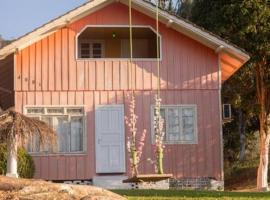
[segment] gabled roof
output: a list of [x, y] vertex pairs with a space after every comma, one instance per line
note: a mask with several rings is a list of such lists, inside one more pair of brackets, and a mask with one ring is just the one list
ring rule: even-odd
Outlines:
[[[225, 80], [229, 77], [245, 63], [250, 59], [249, 55], [243, 50], [238, 47], [203, 29], [185, 20], [160, 9], [159, 12], [159, 18], [160, 22], [164, 23], [169, 27], [205, 45], [219, 53], [222, 71], [222, 79]], [[18, 50], [22, 49], [39, 40], [45, 37], [58, 29], [63, 27], [104, 7], [114, 2], [119, 2], [128, 5], [128, 0], [92, 0], [78, 7], [55, 19], [28, 33], [17, 39], [10, 44], [0, 49], [0, 59], [2, 59]], [[155, 18], [156, 9], [154, 5], [150, 3], [143, 0], [132, 0], [132, 8], [133, 8], [149, 16], [150, 17]]]

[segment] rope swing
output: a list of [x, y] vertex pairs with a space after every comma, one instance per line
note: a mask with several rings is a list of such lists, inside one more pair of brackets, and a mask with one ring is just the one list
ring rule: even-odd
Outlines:
[[[156, 49], [157, 75], [158, 79], [157, 84], [157, 93], [155, 96], [154, 122], [155, 138], [156, 152], [155, 150], [156, 156], [156, 162], [155, 162], [158, 175], [159, 174], [164, 174], [163, 169], [163, 154], [164, 150], [163, 139], [164, 135], [163, 126], [164, 121], [162, 118], [160, 110], [161, 110], [160, 86], [160, 55], [159, 32], [159, 0], [157, 0], [156, 5]], [[132, 92], [131, 96], [130, 111], [130, 118], [127, 123], [130, 128], [131, 135], [131, 139], [129, 141], [128, 149], [131, 155], [131, 161], [132, 175], [137, 177], [138, 173], [138, 165], [140, 161], [140, 158], [138, 150], [136, 146], [136, 138], [137, 130], [136, 125], [138, 116], [135, 113], [135, 105], [136, 107], [135, 98], [135, 94], [133, 86], [133, 71], [132, 67], [133, 57], [133, 45], [132, 22], [132, 0], [129, 0], [129, 34], [130, 46], [129, 51], [130, 49], [129, 65], [128, 69], [130, 70], [129, 75], [130, 76], [129, 80], [131, 80], [130, 87]], [[135, 78], [134, 81], [135, 83]]]
[[125, 119], [131, 133], [131, 138], [128, 139], [128, 143], [127, 146], [131, 157], [130, 156], [131, 172], [133, 177], [137, 176], [138, 174], [138, 167], [140, 160], [137, 147], [137, 143], [136, 139], [137, 131], [136, 125], [138, 116], [136, 115], [135, 110], [136, 105], [135, 98], [135, 94], [133, 86], [132, 74], [133, 50], [133, 46], [132, 25], [132, 0], [129, 0], [129, 44], [130, 56], [128, 66], [129, 74], [130, 87], [132, 91], [130, 101], [129, 109], [130, 115], [129, 119]]
[[160, 95], [160, 53], [159, 32], [159, 0], [156, 0], [156, 40], [157, 56], [156, 54], [157, 60], [156, 59], [157, 65], [157, 75], [158, 79], [157, 84], [157, 93], [155, 97], [154, 126], [155, 133], [156, 159], [156, 163], [157, 173], [160, 174], [164, 174], [163, 166], [164, 150], [165, 147], [163, 142], [164, 134], [164, 120], [161, 115], [161, 100], [162, 102]]

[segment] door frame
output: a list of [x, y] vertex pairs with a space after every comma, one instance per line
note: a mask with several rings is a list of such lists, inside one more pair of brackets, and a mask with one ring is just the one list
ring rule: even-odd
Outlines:
[[[126, 173], [126, 143], [125, 126], [125, 113], [124, 104], [105, 104], [103, 105], [96, 105], [95, 108], [95, 130], [94, 134], [95, 140], [95, 173], [100, 174], [118, 173], [120, 174], [123, 173], [123, 174]], [[114, 108], [116, 108], [114, 107], [120, 108], [123, 114], [123, 124], [122, 129], [123, 135], [123, 171], [119, 172], [97, 172], [97, 146], [98, 142], [97, 131], [97, 120], [96, 116], [98, 109], [103, 108], [111, 108], [109, 107]]]

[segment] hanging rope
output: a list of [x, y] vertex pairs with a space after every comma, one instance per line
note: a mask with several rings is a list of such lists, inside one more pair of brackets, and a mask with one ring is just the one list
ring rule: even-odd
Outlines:
[[134, 93], [133, 88], [132, 72], [132, 68], [133, 56], [133, 42], [132, 27], [132, 0], [129, 0], [129, 36], [130, 55], [129, 66], [129, 70], [131, 70], [130, 72], [131, 84], [132, 94]]
[[164, 148], [165, 148], [163, 143], [164, 133], [163, 127], [164, 125], [164, 121], [161, 115], [161, 107], [160, 88], [160, 50], [159, 31], [159, 0], [156, 0], [156, 44], [157, 52], [156, 57], [157, 55], [157, 74], [158, 78], [157, 85], [157, 94], [155, 98], [155, 115], [154, 120], [156, 144], [156, 165], [158, 174], [163, 174], [164, 172], [163, 168]]
[[160, 50], [159, 33], [159, 0], [157, 0], [156, 3], [156, 40], [157, 50], [156, 54], [157, 58], [157, 72], [158, 80], [157, 85], [158, 83], [157, 88], [157, 94], [159, 99], [160, 97]]
[[139, 161], [136, 146], [136, 125], [137, 117], [135, 113], [135, 107], [136, 105], [135, 100], [135, 96], [133, 86], [133, 75], [132, 71], [133, 71], [132, 67], [133, 57], [133, 45], [132, 26], [132, 0], [129, 0], [129, 42], [130, 56], [128, 70], [130, 70], [129, 75], [130, 86], [132, 91], [131, 97], [130, 112], [130, 122], [129, 124], [131, 132], [130, 151], [131, 155], [132, 175], [134, 176], [138, 175], [138, 163]]

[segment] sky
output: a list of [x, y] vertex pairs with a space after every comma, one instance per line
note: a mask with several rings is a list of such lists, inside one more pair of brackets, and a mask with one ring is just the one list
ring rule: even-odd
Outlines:
[[25, 34], [55, 18], [75, 8], [88, 1], [89, 0], [0, 0], [0, 35], [5, 39], [15, 39]]

